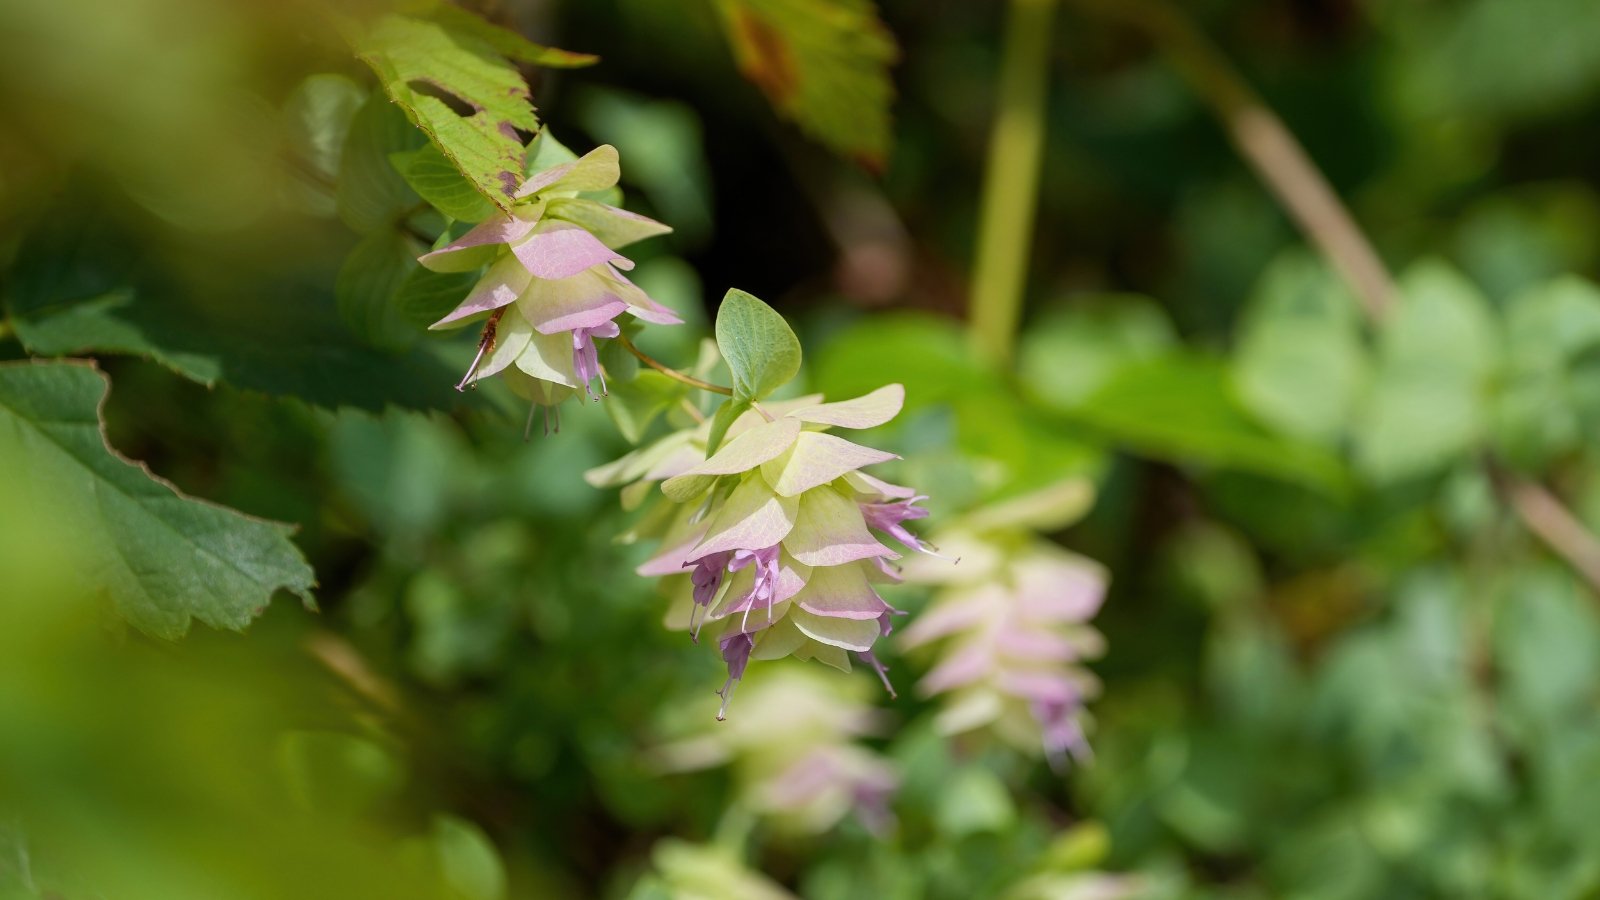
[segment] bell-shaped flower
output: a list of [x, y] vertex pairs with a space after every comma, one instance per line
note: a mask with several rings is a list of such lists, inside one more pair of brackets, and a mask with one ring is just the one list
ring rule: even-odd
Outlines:
[[854, 400], [826, 404], [813, 397], [764, 411], [763, 419], [736, 421], [723, 445], [708, 458], [694, 459], [694, 435], [644, 449], [590, 475], [600, 483], [660, 483], [663, 496], [680, 506], [663, 529], [660, 551], [638, 569], [641, 574], [662, 576], [688, 571], [685, 624], [696, 639], [707, 625], [715, 625], [730, 677], [724, 688], [724, 709], [748, 661], [793, 657], [818, 660], [848, 672], [852, 654], [886, 676], [872, 649], [878, 638], [890, 633], [893, 610], [876, 588], [895, 577], [888, 563], [900, 556], [874, 534], [874, 528], [915, 548], [922, 547], [899, 523], [917, 515], [879, 514], [876, 507], [908, 508], [916, 494], [868, 475], [861, 469], [896, 457], [828, 433], [830, 428], [867, 429], [891, 421], [903, 405], [903, 387], [891, 385]]
[[[424, 266], [439, 271], [466, 271], [488, 262], [489, 267], [459, 306], [431, 326], [435, 329], [459, 327], [488, 318], [494, 324], [460, 387], [515, 367], [529, 376], [569, 388], [581, 388], [592, 398], [596, 379], [605, 393], [595, 340], [619, 336], [618, 316], [624, 313], [653, 324], [676, 324], [682, 320], [670, 309], [651, 299], [622, 273], [633, 266], [616, 248], [670, 230], [655, 221], [579, 196], [614, 186], [619, 176], [615, 149], [604, 145], [580, 159], [537, 174], [520, 188], [515, 210], [483, 222], [452, 243], [419, 258]], [[517, 315], [505, 316], [504, 309], [513, 306]]]
[[[965, 560], [957, 577], [938, 579], [948, 584], [900, 637], [901, 647], [912, 649], [934, 644], [942, 646], [938, 662], [917, 685], [924, 696], [945, 695], [948, 699], [936, 722], [947, 734], [991, 727], [1000, 737], [1022, 748], [1043, 748], [1052, 761], [1089, 752], [1083, 727], [1084, 703], [1098, 692], [1098, 682], [1080, 663], [1103, 653], [1103, 638], [1087, 622], [1096, 614], [1104, 595], [1108, 575], [1099, 564], [1036, 538], [1029, 538], [1016, 550], [1019, 535], [989, 536], [958, 532], [945, 538], [952, 549], [960, 549]], [[915, 567], [906, 567], [913, 581], [922, 573]]]
[[859, 681], [819, 678], [799, 667], [777, 666], [754, 679], [741, 700], [742, 714], [711, 732], [684, 724], [694, 736], [659, 747], [654, 754], [656, 764], [667, 771], [688, 771], [723, 765], [732, 765], [739, 785], [739, 802], [792, 830], [814, 833], [826, 831], [852, 812], [867, 828], [883, 832], [893, 824], [888, 802], [899, 785], [899, 775], [887, 761], [855, 741], [881, 732], [883, 722], [864, 700]]

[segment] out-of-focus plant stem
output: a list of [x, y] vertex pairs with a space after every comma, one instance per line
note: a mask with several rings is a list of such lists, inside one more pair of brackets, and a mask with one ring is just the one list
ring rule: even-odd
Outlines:
[[[1072, 0], [1078, 8], [1131, 25], [1146, 33], [1215, 112], [1243, 157], [1249, 162], [1309, 239], [1339, 273], [1361, 303], [1370, 322], [1378, 324], [1397, 299], [1395, 281], [1370, 241], [1296, 138], [1202, 31], [1183, 12], [1165, 0]], [[1490, 461], [1487, 470], [1503, 501], [1509, 504], [1529, 531], [1600, 592], [1600, 543], [1551, 491], [1537, 482], [1501, 469]]]
[[1045, 106], [1047, 93], [1052, 26], [1057, 0], [1011, 0], [1005, 31], [996, 111], [983, 184], [977, 249], [969, 301], [972, 336], [978, 350], [999, 365], [1010, 364], [1024, 293], [1035, 218], [1046, 125]]
[[1079, 8], [1137, 27], [1152, 39], [1195, 90], [1212, 107], [1240, 154], [1248, 161], [1294, 221], [1347, 282], [1371, 319], [1380, 319], [1394, 303], [1395, 282], [1378, 253], [1298, 140], [1194, 22], [1165, 0], [1073, 0]]

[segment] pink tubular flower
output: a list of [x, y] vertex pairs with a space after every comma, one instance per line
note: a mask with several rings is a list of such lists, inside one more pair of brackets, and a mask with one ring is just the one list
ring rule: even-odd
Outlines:
[[667, 502], [680, 505], [665, 519], [660, 552], [639, 568], [640, 574], [659, 575], [691, 570], [685, 602], [691, 635], [712, 622], [749, 645], [737, 671], [729, 664], [730, 689], [749, 659], [813, 658], [848, 672], [854, 658], [871, 665], [892, 695], [886, 669], [871, 652], [876, 641], [891, 631], [890, 617], [898, 613], [879, 594], [876, 585], [896, 579], [888, 563], [900, 556], [872, 534], [874, 526], [921, 549], [900, 522], [925, 515], [914, 493], [869, 476], [861, 469], [896, 457], [827, 433], [830, 428], [866, 429], [885, 423], [899, 413], [905, 395], [902, 386], [891, 385], [860, 398], [831, 404], [810, 398], [769, 405], [734, 422], [723, 445], [707, 458], [693, 453], [698, 431], [643, 449], [591, 475], [591, 481], [610, 484], [639, 478], [623, 494], [659, 479]]
[[1023, 747], [1042, 747], [1052, 763], [1089, 753], [1083, 726], [1083, 704], [1099, 686], [1081, 662], [1104, 651], [1101, 636], [1086, 624], [1099, 608], [1106, 586], [1106, 572], [1098, 564], [1036, 539], [1019, 553], [998, 550], [980, 536], [954, 535], [951, 541], [985, 564], [963, 572], [905, 632], [900, 642], [907, 650], [940, 643], [941, 659], [917, 686], [925, 696], [944, 695], [948, 702], [936, 722], [948, 734], [991, 726], [1002, 738]]
[[[434, 329], [458, 327], [492, 316], [503, 316], [486, 340], [459, 388], [514, 367], [530, 377], [575, 390], [580, 387], [593, 399], [592, 383], [597, 377], [606, 393], [595, 340], [618, 337], [617, 317], [625, 312], [645, 322], [674, 325], [682, 320], [672, 311], [649, 297], [622, 274], [633, 265], [616, 248], [670, 230], [647, 218], [582, 197], [581, 193], [609, 189], [620, 176], [615, 149], [604, 145], [579, 159], [535, 175], [518, 192], [519, 203], [511, 214], [497, 214], [448, 245], [419, 258], [424, 267], [443, 272], [467, 271], [491, 263], [464, 301], [433, 325]], [[514, 315], [502, 313], [514, 305]]]

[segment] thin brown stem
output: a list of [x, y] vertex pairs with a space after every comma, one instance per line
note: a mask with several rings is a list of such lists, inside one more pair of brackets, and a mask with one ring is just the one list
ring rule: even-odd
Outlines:
[[1219, 118], [1235, 146], [1298, 225], [1347, 282], [1370, 318], [1379, 320], [1394, 305], [1395, 282], [1376, 250], [1298, 140], [1202, 31], [1176, 7], [1160, 0], [1073, 0], [1079, 7], [1137, 28], [1151, 38]]
[[699, 389], [732, 397], [733, 392], [731, 388], [707, 382], [672, 368], [649, 356], [635, 346], [626, 335], [619, 335], [616, 339], [633, 355], [649, 367], [674, 380]]
[[1553, 493], [1537, 482], [1492, 468], [1495, 482], [1500, 492], [1529, 530], [1567, 562], [1593, 585], [1600, 587], [1600, 542], [1573, 513], [1566, 509]]
[[[1361, 303], [1370, 322], [1379, 323], [1398, 297], [1394, 278], [1361, 228], [1296, 138], [1202, 31], [1178, 9], [1164, 0], [1072, 0], [1082, 9], [1129, 24], [1148, 34], [1200, 96], [1210, 104], [1240, 152], [1310, 240], [1337, 271]], [[1490, 461], [1485, 465], [1501, 493], [1526, 527], [1600, 593], [1600, 543], [1552, 492], [1538, 482], [1504, 471]]]

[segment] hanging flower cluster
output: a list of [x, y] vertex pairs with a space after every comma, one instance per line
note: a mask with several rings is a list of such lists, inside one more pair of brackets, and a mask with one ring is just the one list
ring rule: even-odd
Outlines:
[[936, 722], [941, 731], [951, 735], [988, 727], [1020, 749], [1043, 748], [1052, 762], [1089, 753], [1084, 730], [1084, 703], [1098, 692], [1098, 680], [1078, 663], [1104, 652], [1103, 636], [1087, 624], [1101, 605], [1108, 580], [1101, 565], [1031, 535], [957, 532], [941, 536], [941, 544], [963, 555], [961, 567], [906, 566], [907, 580], [942, 585], [933, 602], [901, 636], [901, 646], [910, 649], [940, 643], [940, 661], [917, 685], [923, 695], [947, 695], [947, 702]]
[[680, 576], [677, 623], [686, 626], [695, 639], [712, 629], [728, 671], [721, 719], [749, 660], [789, 657], [818, 660], [849, 672], [852, 655], [876, 669], [888, 688], [884, 668], [871, 653], [877, 639], [890, 633], [893, 610], [878, 593], [877, 585], [900, 580], [893, 563], [901, 554], [879, 539], [885, 536], [910, 551], [933, 552], [903, 524], [926, 515], [914, 491], [875, 478], [861, 469], [896, 457], [828, 433], [830, 428], [865, 429], [885, 424], [899, 413], [905, 396], [901, 385], [891, 385], [853, 400], [825, 403], [818, 396], [755, 407], [731, 423], [725, 443], [706, 459], [711, 424], [676, 433], [589, 474], [594, 485], [626, 484], [623, 503], [637, 505], [657, 481], [664, 501], [650, 513], [637, 536], [661, 538], [661, 549], [637, 571], [646, 576]]
[[860, 682], [834, 678], [821, 678], [796, 666], [777, 666], [753, 680], [741, 705], [748, 710], [718, 729], [657, 747], [653, 754], [656, 764], [665, 771], [689, 771], [731, 765], [739, 785], [739, 803], [793, 830], [812, 833], [827, 831], [852, 812], [868, 829], [882, 834], [894, 822], [888, 804], [899, 783], [898, 773], [888, 761], [854, 741], [881, 732], [883, 722], [861, 695]]
[[[536, 173], [517, 190], [514, 210], [481, 223], [450, 244], [418, 258], [424, 267], [441, 272], [467, 272], [488, 263], [488, 268], [463, 302], [431, 328], [451, 328], [489, 319], [479, 351], [457, 389], [501, 373], [514, 391], [546, 409], [548, 431], [550, 410], [581, 388], [589, 397], [607, 391], [595, 340], [619, 336], [618, 317], [624, 313], [656, 325], [682, 322], [673, 311], [647, 296], [623, 274], [633, 263], [616, 251], [624, 246], [671, 231], [661, 223], [582, 195], [614, 188], [620, 176], [617, 151], [604, 144], [579, 159]], [[514, 307], [515, 314], [505, 315], [505, 307]]]

